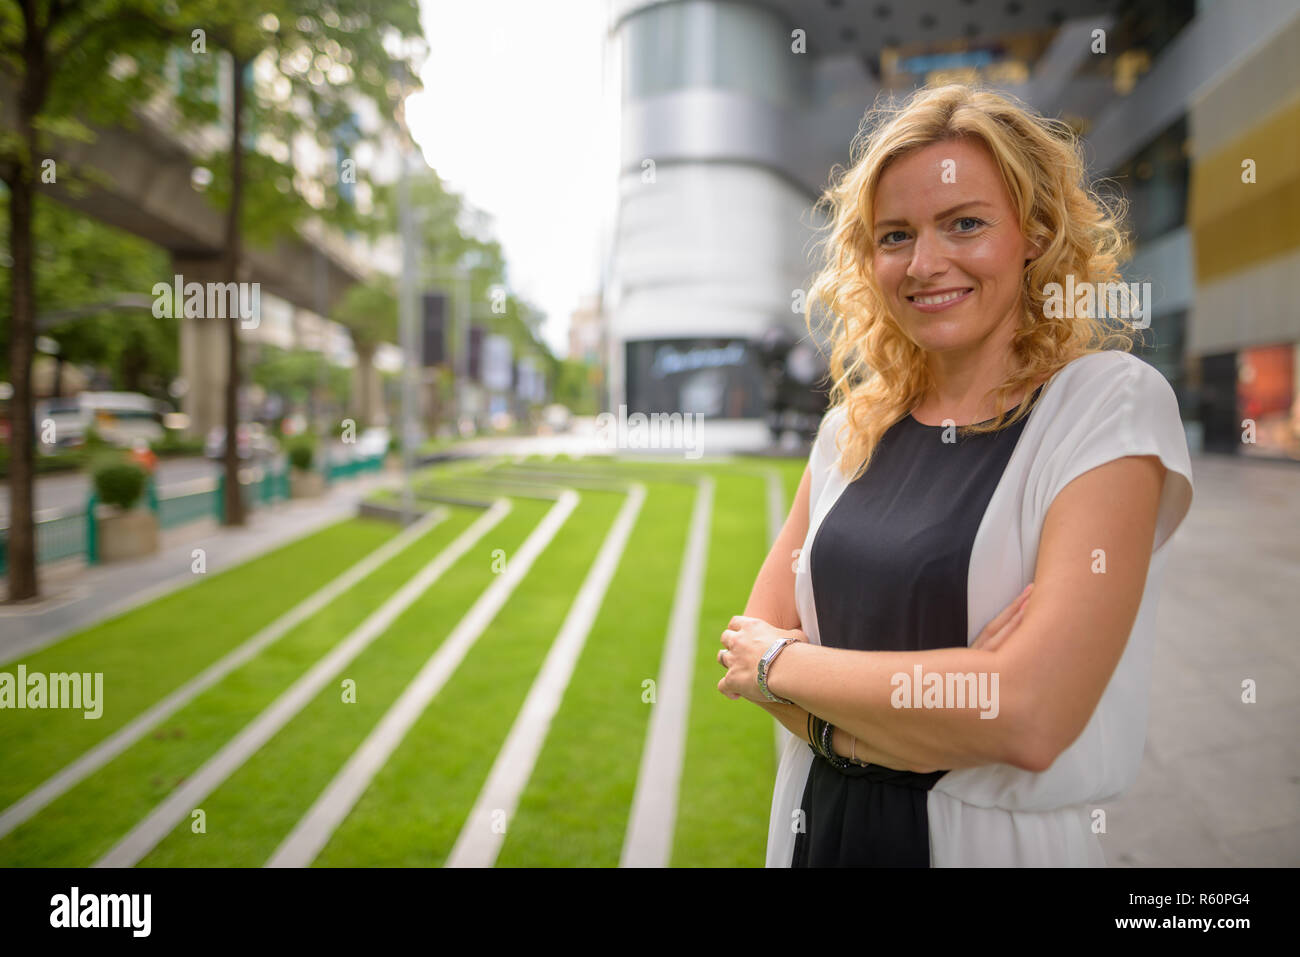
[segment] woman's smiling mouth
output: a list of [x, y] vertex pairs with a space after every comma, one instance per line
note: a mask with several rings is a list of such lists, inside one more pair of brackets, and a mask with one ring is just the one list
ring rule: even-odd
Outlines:
[[909, 295], [905, 297], [912, 306], [923, 312], [932, 312], [947, 308], [965, 299], [974, 291], [970, 288], [959, 288], [955, 289], [942, 290], [924, 294]]

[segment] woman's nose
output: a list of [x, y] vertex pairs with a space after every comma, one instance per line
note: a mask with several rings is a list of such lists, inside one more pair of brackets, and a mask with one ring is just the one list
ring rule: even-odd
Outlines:
[[938, 238], [927, 232], [922, 232], [917, 236], [913, 246], [913, 255], [906, 275], [914, 279], [924, 281], [943, 272], [946, 264]]

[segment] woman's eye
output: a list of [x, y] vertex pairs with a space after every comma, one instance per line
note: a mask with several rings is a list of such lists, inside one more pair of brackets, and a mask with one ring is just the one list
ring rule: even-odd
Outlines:
[[[880, 245], [890, 245], [905, 240], [905, 233], [899, 229], [883, 235], [880, 240]], [[894, 237], [902, 237], [900, 238], [892, 238]]]
[[[959, 232], [968, 232], [972, 231], [980, 226], [984, 225], [983, 221], [974, 217], [962, 217], [955, 221]], [[960, 228], [963, 223], [971, 225], [967, 228]]]

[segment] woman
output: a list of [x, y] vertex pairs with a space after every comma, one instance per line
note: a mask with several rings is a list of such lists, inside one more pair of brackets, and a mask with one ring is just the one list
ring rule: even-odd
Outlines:
[[785, 728], [769, 828], [768, 866], [1103, 865], [1096, 805], [1123, 793], [1137, 775], [1145, 734], [1156, 606], [1169, 538], [1191, 506], [1191, 469], [1175, 396], [1163, 376], [1134, 355], [1126, 323], [1107, 325], [1102, 312], [1141, 306], [1117, 292], [1107, 301], [1124, 243], [1116, 213], [1086, 187], [1078, 145], [1066, 129], [990, 92], [950, 86], [920, 91], [901, 107], [882, 112], [853, 164], [823, 198], [833, 212], [827, 261], [810, 294], [832, 316], [832, 397], [787, 521], [760, 572], [747, 608], [722, 634], [720, 692], [764, 706]]

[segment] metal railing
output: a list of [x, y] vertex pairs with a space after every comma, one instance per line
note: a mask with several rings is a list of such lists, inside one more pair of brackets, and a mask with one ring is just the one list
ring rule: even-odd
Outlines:
[[[98, 531], [95, 513], [98, 500], [93, 484], [84, 507], [42, 510], [35, 515], [37, 560], [40, 564], [81, 556], [91, 565], [98, 561]], [[170, 487], [160, 496], [152, 477], [146, 485], [146, 502], [157, 517], [160, 531], [210, 518], [219, 522], [223, 519], [225, 478], [221, 475], [214, 478], [201, 478]], [[248, 479], [240, 482], [246, 508], [252, 510], [291, 498], [290, 468], [255, 466], [248, 470]], [[319, 469], [327, 484], [383, 469], [385, 454], [341, 462], [328, 462]], [[7, 574], [8, 526], [0, 527], [0, 575]]]

